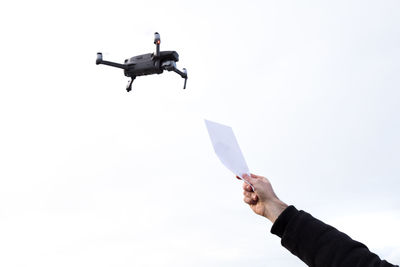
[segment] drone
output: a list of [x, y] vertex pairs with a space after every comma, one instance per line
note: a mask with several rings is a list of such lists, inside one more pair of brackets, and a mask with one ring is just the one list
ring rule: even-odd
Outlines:
[[125, 60], [123, 64], [107, 61], [103, 60], [102, 52], [97, 53], [96, 65], [102, 64], [114, 67], [123, 69], [125, 76], [130, 77], [126, 89], [129, 93], [132, 89], [132, 84], [136, 77], [140, 76], [156, 74], [161, 74], [165, 70], [169, 71], [173, 71], [181, 76], [185, 80], [183, 89], [187, 88], [186, 87], [186, 83], [188, 76], [187, 71], [184, 67], [182, 71], [178, 70], [175, 63], [179, 61], [179, 54], [175, 51], [160, 51], [160, 45], [161, 41], [159, 32], [155, 32], [154, 37], [154, 44], [156, 45], [156, 49], [155, 53], [150, 53], [136, 56]]

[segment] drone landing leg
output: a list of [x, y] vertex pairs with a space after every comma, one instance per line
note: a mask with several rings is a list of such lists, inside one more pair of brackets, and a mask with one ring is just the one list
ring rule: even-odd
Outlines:
[[129, 79], [126, 89], [128, 93], [129, 92], [132, 90], [132, 84], [133, 82], [136, 77], [131, 77], [130, 81]]
[[186, 89], [186, 84], [188, 76], [187, 74], [187, 70], [184, 68], [183, 67], [183, 71], [181, 71], [175, 67], [173, 67], [172, 70], [173, 71], [181, 76], [181, 77], [185, 79], [184, 84], [183, 90], [184, 89]]
[[187, 76], [184, 81], [184, 85], [183, 89], [187, 89], [186, 88]]

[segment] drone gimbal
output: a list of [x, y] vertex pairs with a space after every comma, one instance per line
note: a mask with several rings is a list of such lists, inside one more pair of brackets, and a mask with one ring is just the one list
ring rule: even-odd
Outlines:
[[185, 68], [181, 71], [176, 67], [176, 62], [179, 61], [179, 54], [175, 51], [160, 51], [160, 34], [156, 32], [154, 35], [154, 44], [156, 45], [156, 49], [155, 53], [150, 53], [136, 56], [125, 60], [124, 64], [117, 63], [103, 60], [102, 53], [97, 53], [96, 65], [102, 64], [118, 68], [124, 69], [124, 75], [131, 78], [126, 88], [127, 92], [131, 91], [133, 82], [136, 77], [139, 76], [155, 74], [161, 74], [164, 70], [171, 71], [175, 72], [185, 79], [183, 89], [187, 88], [186, 87], [186, 82], [188, 77], [187, 72]]

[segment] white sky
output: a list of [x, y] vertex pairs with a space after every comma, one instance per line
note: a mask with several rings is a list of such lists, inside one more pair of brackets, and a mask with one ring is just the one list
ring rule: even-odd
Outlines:
[[[399, 265], [400, 255], [399, 137], [400, 33], [399, 1], [84, 1], [3, 1], [0, 5], [0, 128], [0, 266], [166, 266], [255, 266], [305, 266], [282, 247], [278, 238], [269, 234], [271, 223], [251, 213], [242, 200], [241, 183], [228, 172], [215, 156], [203, 122], [204, 117], [232, 126], [252, 172], [269, 177], [281, 199], [331, 224], [367, 245], [382, 257]], [[189, 75], [187, 90], [182, 90], [183, 80], [174, 73], [136, 78], [131, 94], [124, 90], [127, 80], [122, 70], [95, 65], [96, 53], [103, 52], [105, 60], [122, 62], [125, 58], [154, 51], [153, 34], [157, 30], [161, 35], [161, 50], [176, 50], [180, 56], [179, 68], [186, 67]]]

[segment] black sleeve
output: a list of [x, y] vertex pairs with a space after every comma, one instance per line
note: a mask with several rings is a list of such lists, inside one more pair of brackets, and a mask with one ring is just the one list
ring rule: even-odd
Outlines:
[[272, 226], [271, 233], [281, 237], [281, 241], [282, 245], [308, 265], [312, 267], [327, 267], [331, 266], [340, 267], [388, 267], [395, 266], [381, 259], [375, 254], [369, 251], [365, 245], [352, 239], [345, 234], [315, 218], [303, 211], [298, 211], [293, 205], [285, 209]]

